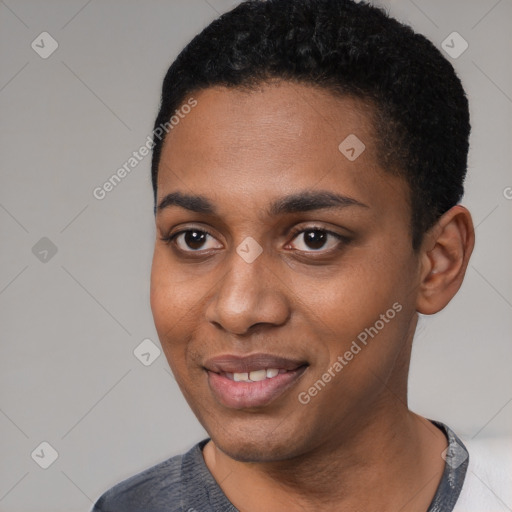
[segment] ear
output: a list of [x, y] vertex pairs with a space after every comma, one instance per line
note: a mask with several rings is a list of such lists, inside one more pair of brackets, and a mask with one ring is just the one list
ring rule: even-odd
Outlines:
[[470, 257], [474, 247], [475, 235], [471, 215], [465, 207], [458, 205], [449, 209], [425, 235], [420, 251], [421, 273], [416, 309], [421, 314], [433, 314], [443, 309], [458, 291], [462, 283]]

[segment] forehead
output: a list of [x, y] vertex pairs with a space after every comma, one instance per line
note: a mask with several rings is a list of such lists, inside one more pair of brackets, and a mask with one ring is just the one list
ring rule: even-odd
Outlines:
[[360, 194], [362, 190], [375, 189], [380, 182], [396, 186], [396, 178], [379, 167], [372, 119], [373, 111], [370, 103], [358, 98], [335, 95], [326, 90], [307, 85], [280, 81], [262, 84], [250, 90], [214, 86], [191, 95], [198, 103], [171, 131], [165, 140], [159, 167], [157, 201], [173, 190], [192, 191], [239, 200], [244, 197], [248, 204], [279, 191], [291, 193], [296, 189], [308, 189], [321, 185], [323, 189], [337, 189], [347, 195]]
[[329, 91], [308, 85], [281, 81], [261, 84], [250, 90], [234, 88], [214, 87], [200, 91], [193, 95], [198, 105], [174, 128], [166, 138], [164, 150], [168, 156], [177, 149], [180, 154], [193, 153], [186, 157], [201, 157], [206, 151], [210, 158], [217, 156], [224, 159], [229, 155], [233, 159], [238, 156], [242, 159], [248, 154], [259, 156], [258, 161], [265, 159], [295, 161], [299, 159], [305, 161], [317, 159], [317, 153], [328, 149], [328, 155], [338, 155], [338, 144], [352, 133], [364, 141], [369, 153], [373, 152], [373, 129], [371, 121], [372, 109], [369, 102], [351, 97], [334, 96]]

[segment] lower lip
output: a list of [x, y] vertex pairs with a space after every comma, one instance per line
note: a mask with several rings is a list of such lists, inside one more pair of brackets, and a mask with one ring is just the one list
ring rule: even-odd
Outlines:
[[230, 379], [223, 375], [208, 371], [208, 380], [210, 388], [220, 403], [228, 408], [239, 409], [259, 407], [266, 406], [284, 393], [294, 385], [307, 368], [305, 366], [293, 371], [279, 374], [275, 377], [256, 382], [237, 382]]

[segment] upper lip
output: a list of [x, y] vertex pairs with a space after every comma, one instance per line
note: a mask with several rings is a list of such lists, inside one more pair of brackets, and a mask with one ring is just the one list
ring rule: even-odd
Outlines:
[[208, 370], [217, 373], [241, 373], [255, 371], [263, 369], [282, 369], [291, 371], [307, 364], [305, 360], [292, 359], [265, 353], [257, 353], [245, 356], [230, 354], [219, 355], [209, 359], [204, 363], [204, 367]]

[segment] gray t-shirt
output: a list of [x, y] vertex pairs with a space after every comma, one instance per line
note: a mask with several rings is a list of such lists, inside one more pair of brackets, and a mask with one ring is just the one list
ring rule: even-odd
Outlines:
[[[236, 508], [230, 503], [206, 466], [202, 453], [203, 448], [210, 439], [205, 439], [197, 444], [185, 454], [172, 457], [119, 483], [102, 495], [96, 503], [91, 512], [239, 512]], [[449, 427], [439, 422], [433, 421], [435, 425], [443, 431], [448, 440], [448, 447], [444, 455], [446, 463], [441, 481], [427, 512], [452, 512], [463, 485], [469, 460], [469, 455], [464, 445]]]

